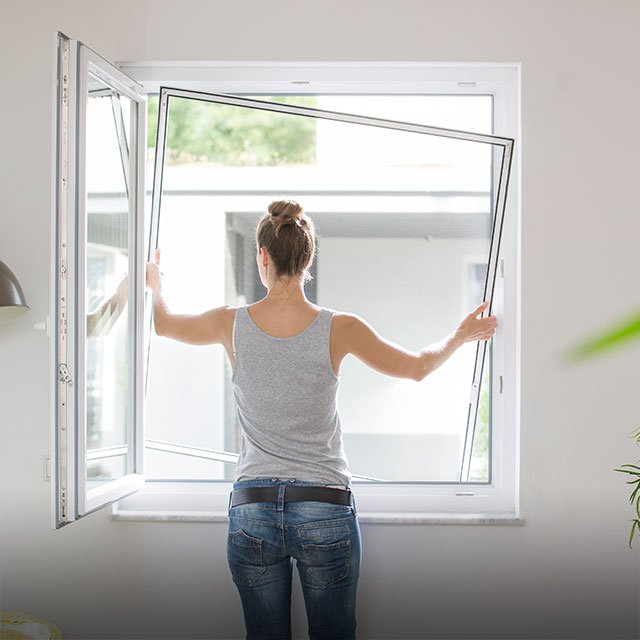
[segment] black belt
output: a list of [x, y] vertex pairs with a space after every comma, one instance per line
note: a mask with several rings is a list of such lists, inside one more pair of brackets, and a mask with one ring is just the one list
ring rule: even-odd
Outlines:
[[[326, 487], [296, 486], [285, 485], [284, 502], [309, 501], [315, 501], [332, 503], [349, 506], [351, 505], [351, 490]], [[230, 499], [230, 507], [253, 502], [278, 502], [279, 487], [268, 486], [270, 487], [250, 487], [233, 490]]]

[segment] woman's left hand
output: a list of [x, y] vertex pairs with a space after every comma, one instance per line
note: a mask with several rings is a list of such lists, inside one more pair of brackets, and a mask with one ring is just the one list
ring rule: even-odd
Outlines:
[[467, 316], [462, 321], [456, 330], [456, 336], [462, 343], [481, 340], [489, 340], [494, 336], [497, 325], [497, 319], [493, 314], [484, 318], [478, 318], [488, 306], [488, 302], [483, 302]]
[[162, 272], [160, 270], [160, 249], [158, 248], [154, 251], [153, 262], [146, 262], [146, 287], [155, 292], [161, 287]]

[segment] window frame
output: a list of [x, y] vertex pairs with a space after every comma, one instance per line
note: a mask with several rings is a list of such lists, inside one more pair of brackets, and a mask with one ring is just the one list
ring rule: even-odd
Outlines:
[[[496, 272], [493, 310], [501, 320], [494, 342], [492, 392], [491, 451], [498, 453], [490, 459], [491, 483], [353, 483], [360, 519], [365, 522], [455, 522], [522, 523], [518, 496], [519, 366], [519, 147], [515, 147], [505, 213], [502, 244]], [[491, 94], [494, 100], [494, 136], [519, 138], [519, 65], [446, 65], [410, 63], [191, 63], [122, 63], [121, 68], [152, 92], [167, 83], [182, 89], [242, 95], [338, 93]], [[168, 482], [149, 481], [141, 491], [113, 505], [113, 517], [117, 519], [225, 521], [227, 517], [230, 481], [177, 481]]]
[[[86, 285], [86, 197], [85, 178], [87, 78], [90, 73], [129, 98], [132, 102], [131, 145], [126, 151], [121, 148], [121, 161], [128, 166], [129, 235], [132, 239], [132, 249], [128, 258], [129, 285], [127, 311], [130, 330], [128, 337], [128, 367], [139, 373], [144, 366], [143, 356], [144, 272], [143, 256], [144, 240], [144, 150], [146, 146], [146, 93], [142, 87], [84, 44], [59, 32], [56, 36], [56, 64], [54, 116], [54, 174], [52, 180], [52, 253], [53, 259], [51, 313], [55, 328], [52, 340], [52, 458], [51, 472], [52, 528], [57, 529], [138, 490], [144, 483], [143, 466], [144, 452], [142, 375], [131, 375], [128, 391], [131, 401], [127, 414], [127, 471], [125, 475], [88, 489], [86, 479], [87, 452], [86, 431], [86, 345], [87, 332], [85, 291]], [[102, 451], [94, 451], [90, 458], [109, 457], [123, 447], [113, 447]], [[121, 144], [123, 139], [116, 119], [116, 133]]]

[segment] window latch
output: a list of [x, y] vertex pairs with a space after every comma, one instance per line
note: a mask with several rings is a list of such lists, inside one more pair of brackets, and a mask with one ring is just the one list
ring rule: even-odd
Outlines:
[[60, 378], [60, 382], [66, 383], [70, 385], [72, 382], [72, 378], [65, 363], [61, 363], [59, 369]]

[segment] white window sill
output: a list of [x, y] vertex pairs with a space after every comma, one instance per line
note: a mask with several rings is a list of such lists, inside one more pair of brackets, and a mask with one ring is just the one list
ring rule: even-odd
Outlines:
[[[468, 514], [376, 513], [372, 512], [363, 514], [358, 513], [358, 519], [360, 523], [369, 524], [467, 524], [500, 525], [523, 525], [525, 521], [522, 517], [507, 514], [500, 516], [494, 515]], [[141, 510], [126, 510], [122, 511], [113, 511], [112, 520], [121, 521], [185, 522], [228, 522], [228, 517], [226, 513], [193, 511], [175, 512], [146, 511]]]
[[[492, 496], [492, 489], [489, 485], [455, 495], [459, 488], [412, 486], [374, 486], [358, 485], [354, 491], [359, 522], [365, 524], [422, 524], [523, 525], [525, 520], [511, 505], [498, 503]], [[228, 522], [228, 502], [231, 485], [226, 483], [147, 483], [142, 490], [113, 504], [112, 519], [118, 521], [194, 522]]]

